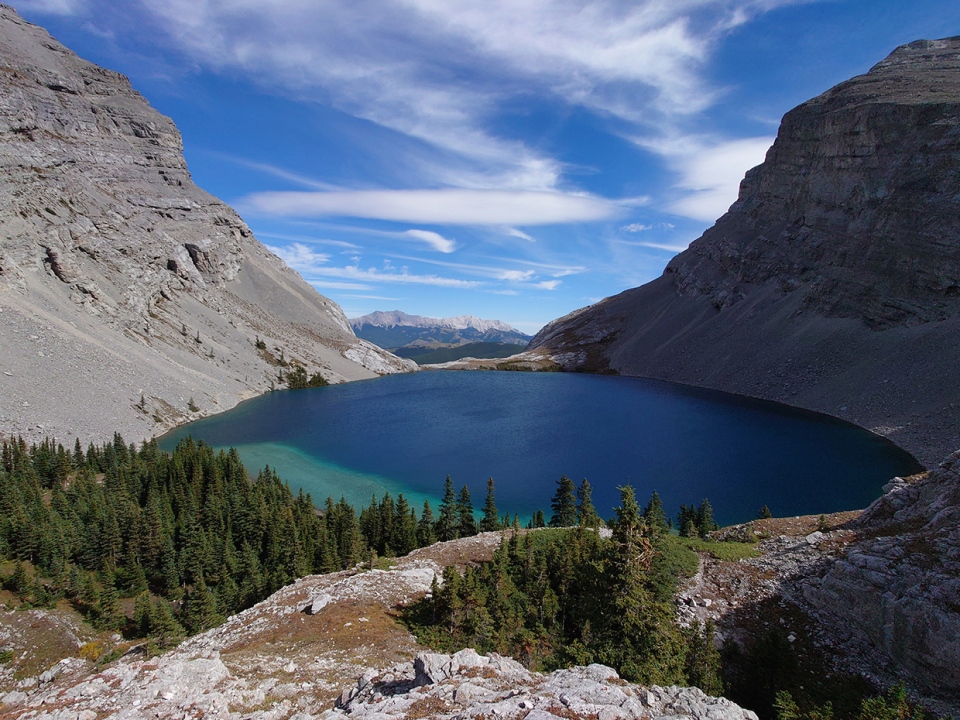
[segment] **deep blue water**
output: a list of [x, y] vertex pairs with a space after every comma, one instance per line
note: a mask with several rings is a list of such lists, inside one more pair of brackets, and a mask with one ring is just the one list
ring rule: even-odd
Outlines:
[[642, 504], [656, 488], [668, 512], [675, 514], [680, 503], [698, 503], [708, 497], [721, 524], [750, 520], [765, 503], [779, 516], [821, 513], [864, 507], [881, 494], [882, 485], [893, 476], [916, 472], [920, 467], [912, 457], [889, 442], [855, 426], [830, 417], [739, 396], [644, 379], [557, 373], [457, 372], [428, 371], [308, 390], [275, 392], [243, 403], [229, 412], [183, 426], [161, 439], [162, 448], [171, 449], [180, 438], [191, 435], [216, 447], [236, 447], [251, 473], [269, 463], [294, 488], [305, 488], [319, 505], [327, 496], [344, 497], [357, 507], [368, 503], [372, 494], [402, 493], [419, 507], [427, 497], [435, 510], [447, 473], [458, 488], [467, 483], [476, 509], [482, 507], [487, 477], [495, 478], [498, 509], [528, 517], [540, 507], [549, 515], [549, 503], [562, 473], [578, 482], [588, 477], [600, 515], [608, 519], [619, 501], [618, 485], [632, 484]]

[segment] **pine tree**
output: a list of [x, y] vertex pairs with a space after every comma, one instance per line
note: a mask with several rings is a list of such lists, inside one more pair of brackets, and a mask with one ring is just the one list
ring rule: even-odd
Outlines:
[[444, 495], [439, 508], [439, 516], [436, 527], [436, 534], [439, 541], [449, 541], [457, 538], [458, 525], [457, 506], [457, 498], [454, 489], [453, 482], [448, 474], [445, 481], [445, 486]]
[[482, 532], [496, 531], [500, 529], [501, 525], [495, 500], [494, 480], [491, 476], [487, 482], [487, 493], [483, 513], [483, 517], [480, 522], [479, 529]]
[[457, 499], [457, 503], [456, 507], [457, 511], [458, 527], [457, 531], [459, 537], [469, 537], [477, 534], [477, 525], [474, 516], [472, 503], [470, 493], [467, 485], [463, 485]]
[[765, 503], [760, 509], [757, 516], [758, 519], [769, 519], [773, 517], [772, 513], [769, 507]]
[[545, 520], [545, 516], [542, 510], [538, 509], [533, 516], [530, 523], [529, 528], [542, 528], [546, 526]]
[[550, 527], [570, 527], [577, 524], [576, 498], [575, 486], [572, 480], [563, 475], [557, 483], [557, 490], [551, 502], [552, 516], [549, 523]]
[[649, 576], [655, 553], [648, 536], [648, 530], [639, 510], [632, 487], [621, 487], [621, 505], [616, 509], [617, 519], [613, 532], [614, 548], [612, 563], [611, 589], [614, 599], [614, 610], [608, 621], [608, 652], [614, 654], [622, 676], [642, 683], [673, 684], [683, 681], [683, 640], [676, 627], [671, 621], [673, 610], [667, 603], [657, 603], [649, 587]]
[[590, 527], [601, 525], [602, 522], [592, 502], [592, 486], [585, 477], [577, 489], [577, 518], [579, 526]]
[[668, 530], [668, 525], [666, 517], [660, 497], [656, 490], [654, 490], [644, 511], [644, 517], [649, 528], [656, 535], [665, 534]]
[[176, 619], [169, 603], [159, 598], [154, 608], [152, 633], [157, 643], [162, 650], [174, 646], [187, 633]]
[[182, 624], [192, 635], [214, 626], [224, 619], [218, 615], [215, 595], [209, 589], [201, 576], [198, 583], [186, 595], [181, 611]]
[[687, 648], [685, 659], [685, 669], [686, 681], [690, 684], [699, 688], [709, 695], [720, 696], [723, 691], [723, 684], [721, 678], [721, 661], [720, 654], [714, 643], [715, 628], [710, 620], [703, 627], [696, 619], [693, 624], [684, 631]]
[[432, 510], [429, 501], [425, 501], [419, 522], [417, 528], [417, 542], [420, 547], [426, 547], [436, 542], [436, 537]]
[[111, 585], [107, 585], [99, 595], [99, 601], [94, 609], [95, 622], [95, 626], [102, 629], [117, 630], [123, 626], [125, 619], [116, 589]]
[[718, 528], [718, 526], [714, 519], [713, 509], [709, 500], [705, 498], [699, 507], [696, 512], [696, 526], [698, 534], [703, 538]]
[[415, 511], [409, 505], [403, 494], [399, 494], [397, 499], [390, 546], [398, 556], [406, 555], [418, 546], [417, 535], [417, 521]]
[[699, 534], [696, 508], [681, 503], [677, 518], [677, 526], [680, 537], [692, 537]]

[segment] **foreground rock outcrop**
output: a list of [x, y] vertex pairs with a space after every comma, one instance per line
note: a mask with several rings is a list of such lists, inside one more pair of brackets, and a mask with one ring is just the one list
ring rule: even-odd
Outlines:
[[859, 539], [847, 548], [845, 554], [790, 585], [788, 596], [811, 610], [826, 633], [858, 654], [875, 675], [889, 684], [902, 678], [915, 690], [946, 704], [954, 714], [960, 707], [960, 452], [952, 454], [940, 467], [912, 483], [898, 479], [889, 485], [886, 495], [874, 502], [853, 525]]
[[613, 669], [599, 664], [560, 670], [547, 675], [528, 671], [516, 661], [495, 655], [481, 656], [470, 648], [451, 655], [426, 653], [419, 655], [413, 663], [400, 664], [382, 672], [365, 674], [353, 689], [345, 690], [338, 704], [339, 712], [327, 712], [323, 717], [327, 720], [345, 716], [383, 720], [417, 717], [475, 719], [494, 717], [510, 720], [552, 720], [556, 718], [597, 718], [601, 720], [639, 720], [643, 718], [686, 718], [692, 720], [756, 720], [757, 715], [725, 699], [708, 696], [696, 688], [660, 687], [643, 687], [623, 681]]
[[[85, 62], [8, 7], [0, 5], [0, 399], [0, 434], [104, 440], [120, 429], [131, 440], [148, 436], [188, 418], [220, 411], [268, 389], [277, 374], [280, 351], [333, 383], [413, 369], [413, 365], [356, 338], [338, 305], [320, 295], [259, 242], [233, 210], [193, 184], [183, 156], [181, 138], [172, 121], [155, 111], [119, 74]], [[262, 351], [254, 346], [257, 336], [266, 344]]]
[[869, 71], [788, 112], [763, 164], [746, 173], [738, 200], [716, 224], [669, 264], [661, 278], [554, 321], [534, 337], [527, 354], [554, 360], [567, 369], [635, 375], [687, 383], [770, 399], [836, 415], [886, 435], [930, 466], [960, 444], [960, 221], [960, 37], [903, 45]]

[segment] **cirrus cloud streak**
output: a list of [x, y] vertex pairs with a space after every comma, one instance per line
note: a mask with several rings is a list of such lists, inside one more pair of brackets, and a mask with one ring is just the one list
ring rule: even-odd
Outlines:
[[[452, 225], [543, 225], [597, 221], [618, 217], [625, 209], [616, 202], [593, 196], [553, 192], [452, 189], [435, 190], [362, 190], [326, 192], [281, 191], [254, 193], [242, 199], [238, 204], [245, 211], [275, 216], [307, 218], [328, 217], [351, 217], [413, 223]], [[414, 237], [430, 242], [438, 249], [447, 246], [434, 238], [429, 240], [421, 234]]]

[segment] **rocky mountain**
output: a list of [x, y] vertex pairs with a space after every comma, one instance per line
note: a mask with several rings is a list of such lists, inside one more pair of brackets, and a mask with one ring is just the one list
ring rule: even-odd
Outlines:
[[670, 262], [660, 278], [552, 322], [533, 339], [530, 353], [570, 369], [628, 374], [682, 382], [775, 400], [839, 416], [884, 434], [929, 466], [960, 445], [960, 198], [960, 38], [905, 44], [863, 75], [843, 83], [787, 113], [763, 164], [746, 173], [737, 201], [715, 225]]
[[193, 184], [183, 156], [181, 136], [171, 120], [155, 111], [123, 76], [84, 61], [8, 7], [0, 6], [0, 396], [0, 434], [107, 439], [118, 429], [130, 440], [149, 436], [185, 419], [226, 409], [271, 387], [280, 351], [333, 383], [412, 369], [413, 365], [355, 337], [339, 306], [319, 294], [259, 243], [235, 211]]
[[489, 343], [500, 343], [513, 346], [525, 346], [532, 338], [499, 320], [483, 320], [470, 315], [439, 319], [413, 315], [398, 311], [379, 311], [349, 320], [357, 336], [381, 347], [393, 350], [402, 347], [418, 347], [434, 349], [482, 342]]

